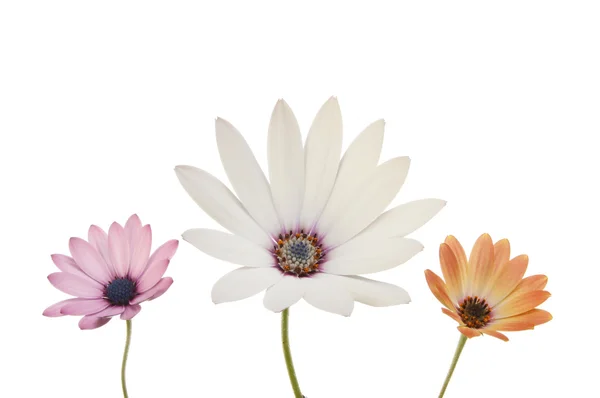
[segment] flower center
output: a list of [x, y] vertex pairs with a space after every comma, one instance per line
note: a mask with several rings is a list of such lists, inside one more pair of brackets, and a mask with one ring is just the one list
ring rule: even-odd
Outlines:
[[136, 292], [136, 288], [135, 283], [131, 280], [127, 278], [118, 278], [109, 283], [106, 288], [105, 293], [107, 299], [114, 305], [125, 305], [129, 304], [130, 300], [134, 297]]
[[319, 262], [323, 256], [322, 249], [316, 233], [312, 235], [306, 233], [302, 230], [294, 234], [290, 231], [284, 235], [280, 234], [276, 245], [274, 246], [273, 251], [278, 263], [279, 267], [286, 273], [294, 274], [301, 277], [310, 275], [318, 270]]
[[490, 314], [491, 310], [485, 299], [474, 296], [467, 296], [460, 305], [458, 312], [463, 322], [467, 327], [477, 329], [484, 327], [489, 322], [491, 318]]

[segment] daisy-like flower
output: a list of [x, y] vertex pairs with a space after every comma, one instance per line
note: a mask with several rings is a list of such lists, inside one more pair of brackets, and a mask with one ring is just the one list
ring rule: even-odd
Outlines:
[[237, 197], [224, 184], [207, 172], [191, 166], [176, 166], [176, 174], [187, 192], [204, 211], [233, 234], [207, 229], [194, 229], [184, 232], [183, 238], [208, 255], [243, 266], [224, 276], [214, 286], [211, 297], [215, 303], [229, 302], [246, 298], [265, 290], [264, 306], [275, 312], [280, 312], [302, 299], [319, 309], [347, 316], [351, 314], [355, 300], [373, 306], [386, 306], [407, 303], [411, 300], [406, 291], [396, 286], [356, 276], [387, 270], [405, 262], [424, 248], [420, 243], [405, 236], [426, 223], [446, 204], [443, 200], [425, 199], [401, 205], [381, 214], [394, 198], [405, 181], [410, 161], [408, 157], [398, 157], [378, 165], [384, 130], [383, 119], [372, 123], [353, 141], [340, 161], [342, 142], [342, 118], [337, 99], [332, 97], [322, 107], [313, 121], [304, 146], [297, 120], [286, 102], [279, 100], [273, 110], [268, 131], [268, 160], [270, 183], [266, 178], [242, 135], [228, 122], [220, 118], [216, 120], [217, 145], [224, 168]]
[[216, 258], [243, 266], [223, 276], [212, 288], [212, 299], [216, 303], [240, 300], [266, 290], [263, 300], [265, 307], [275, 312], [282, 312], [282, 343], [289, 376], [296, 398], [303, 398], [294, 370], [288, 340], [288, 308], [301, 299], [322, 310], [347, 316], [351, 314], [355, 301], [374, 306], [388, 306], [410, 302], [408, 292], [396, 286], [356, 276], [387, 270], [405, 262], [423, 249], [419, 242], [404, 237], [431, 219], [445, 204], [443, 200], [425, 199], [399, 206], [381, 214], [394, 198], [403, 184], [409, 168], [409, 157], [398, 157], [378, 165], [383, 139], [384, 123], [381, 119], [369, 125], [349, 147], [340, 162], [342, 143], [342, 118], [337, 99], [332, 97], [322, 107], [312, 123], [304, 147], [298, 123], [290, 107], [280, 99], [273, 110], [268, 131], [268, 162], [270, 182], [266, 178], [242, 135], [228, 122], [220, 118], [216, 120], [217, 145], [224, 168], [237, 197], [224, 184], [207, 172], [191, 166], [176, 166], [176, 173], [185, 190], [206, 213], [232, 234], [209, 229], [194, 229], [184, 232], [183, 238], [202, 251]]
[[76, 297], [56, 303], [45, 310], [42, 314], [49, 317], [68, 315], [83, 316], [78, 324], [81, 329], [94, 329], [104, 325], [114, 316], [119, 315], [124, 320], [130, 320], [141, 311], [140, 303], [157, 298], [167, 291], [173, 282], [172, 278], [163, 276], [178, 245], [178, 240], [171, 240], [162, 245], [150, 256], [152, 234], [150, 225], [143, 226], [137, 215], [132, 215], [123, 227], [115, 222], [111, 226], [107, 235], [100, 227], [93, 225], [89, 228], [88, 241], [75, 237], [70, 239], [69, 246], [72, 257], [60, 254], [52, 254], [52, 260], [61, 272], [51, 273], [48, 278], [52, 285], [63, 292]]
[[446, 282], [430, 270], [425, 271], [426, 280], [434, 296], [444, 305], [443, 312], [459, 323], [458, 329], [461, 334], [449, 371], [438, 397], [443, 398], [467, 339], [485, 334], [507, 341], [509, 340], [501, 331], [518, 331], [531, 329], [552, 319], [550, 312], [535, 308], [550, 298], [550, 292], [544, 291], [547, 281], [546, 275], [535, 275], [524, 278], [528, 263], [528, 256], [523, 254], [510, 259], [510, 245], [507, 238], [494, 243], [488, 234], [483, 234], [477, 240], [468, 259], [462, 246], [454, 236], [448, 236], [440, 246], [439, 253], [442, 272]]
[[468, 259], [462, 246], [454, 236], [448, 236], [440, 246], [439, 254], [442, 272], [446, 282], [430, 270], [425, 271], [426, 280], [433, 294], [446, 307], [441, 310], [459, 323], [458, 330], [468, 338], [479, 336], [483, 333], [507, 341], [509, 340], [501, 331], [518, 331], [532, 329], [536, 326], [550, 321], [552, 317], [549, 312], [535, 308], [550, 298], [550, 292], [544, 291], [547, 281], [546, 275], [535, 275], [524, 278], [528, 263], [528, 255], [520, 255], [510, 259], [510, 245], [507, 238], [494, 243], [488, 234], [483, 234], [477, 240]]
[[42, 315], [53, 317], [68, 315], [83, 316], [78, 324], [81, 329], [94, 329], [104, 325], [117, 315], [126, 322], [127, 333], [121, 371], [121, 383], [124, 398], [128, 397], [125, 374], [132, 329], [132, 318], [141, 311], [140, 303], [157, 298], [166, 292], [173, 282], [172, 278], [163, 276], [178, 246], [178, 240], [171, 240], [162, 245], [150, 256], [152, 234], [150, 225], [143, 226], [138, 216], [134, 214], [129, 218], [124, 227], [115, 222], [110, 227], [108, 234], [99, 227], [94, 225], [89, 228], [88, 241], [74, 237], [69, 240], [69, 247], [72, 257], [59, 254], [52, 255], [52, 260], [61, 272], [50, 274], [48, 278], [52, 285], [63, 292], [76, 297], [59, 302], [46, 309]]

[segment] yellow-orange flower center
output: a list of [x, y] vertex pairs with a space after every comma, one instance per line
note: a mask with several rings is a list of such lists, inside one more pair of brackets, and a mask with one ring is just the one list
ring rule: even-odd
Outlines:
[[491, 320], [491, 309], [485, 299], [474, 296], [467, 296], [460, 305], [458, 309], [458, 313], [466, 327], [477, 329], [482, 328]]
[[286, 273], [294, 274], [300, 277], [307, 276], [317, 271], [319, 266], [319, 262], [323, 256], [322, 247], [316, 233], [311, 235], [302, 231], [295, 233], [290, 232], [283, 235], [279, 235], [277, 243], [272, 250], [282, 271]]

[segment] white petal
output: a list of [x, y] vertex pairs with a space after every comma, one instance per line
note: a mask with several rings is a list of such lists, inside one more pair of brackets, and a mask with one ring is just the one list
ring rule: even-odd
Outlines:
[[298, 123], [292, 111], [285, 101], [279, 100], [274, 108], [271, 118], [268, 135], [268, 153], [269, 173], [273, 200], [281, 221], [284, 225], [285, 230], [295, 229], [298, 223], [304, 192], [304, 164], [302, 140]]
[[306, 285], [305, 283], [307, 278], [300, 278], [288, 275], [283, 277], [279, 282], [272, 286], [266, 291], [263, 302], [266, 308], [274, 312], [280, 312], [299, 301], [304, 295]]
[[350, 316], [354, 307], [354, 300], [346, 288], [336, 280], [344, 277], [324, 274], [322, 273], [307, 279], [304, 299], [310, 304], [319, 309], [329, 312], [345, 316]]
[[406, 203], [393, 208], [382, 214], [362, 232], [358, 236], [369, 236], [375, 239], [380, 238], [380, 239], [405, 236], [413, 232], [422, 226], [430, 220], [446, 205], [446, 201], [438, 199], [423, 199]]
[[208, 229], [192, 229], [183, 233], [182, 238], [210, 256], [239, 265], [254, 267], [270, 267], [274, 265], [274, 260], [273, 256], [268, 250], [253, 243], [244, 238], [219, 231]]
[[222, 162], [227, 175], [237, 195], [249, 213], [266, 232], [272, 235], [277, 235], [280, 231], [280, 225], [271, 195], [270, 187], [266, 178], [246, 141], [236, 128], [224, 119], [218, 118], [215, 123], [216, 129], [217, 144]]
[[322, 107], [316, 116], [309, 131], [305, 147], [305, 193], [301, 215], [301, 225], [307, 229], [311, 229], [325, 206], [332, 190], [339, 166], [342, 143], [342, 117], [337, 98], [331, 97]]
[[318, 221], [318, 229], [320, 234], [327, 232], [336, 220], [339, 215], [339, 209], [344, 208], [353, 198], [352, 196], [376, 168], [380, 154], [383, 140], [384, 126], [385, 124], [383, 120], [379, 120], [366, 127], [351, 144], [345, 153], [340, 163], [338, 173], [335, 180], [333, 189], [325, 207]]
[[376, 307], [382, 307], [403, 304], [408, 304], [411, 300], [409, 294], [403, 289], [395, 285], [369, 279], [358, 276], [338, 276], [340, 282], [350, 293], [353, 299], [364, 304]]
[[359, 233], [383, 211], [395, 197], [404, 182], [408, 172], [410, 161], [409, 157], [399, 157], [390, 160], [377, 167], [370, 177], [352, 195], [352, 200], [344, 207], [338, 209], [338, 217], [327, 233], [319, 229], [319, 233], [325, 234], [324, 242], [328, 246], [338, 246]]
[[260, 227], [245, 210], [239, 201], [228, 188], [215, 177], [203, 170], [190, 166], [178, 166], [174, 169], [183, 187], [197, 204], [212, 218], [234, 234], [240, 235], [260, 245], [269, 245], [270, 239]]
[[282, 278], [282, 273], [274, 267], [263, 268], [241, 267], [225, 275], [215, 283], [211, 292], [212, 300], [215, 304], [240, 300], [250, 297], [270, 287]]
[[375, 240], [371, 241], [364, 239], [349, 242], [331, 251], [326, 254], [326, 260], [322, 267], [323, 271], [328, 273], [340, 275], [356, 275], [374, 273], [389, 269], [404, 263], [418, 253], [423, 250], [423, 245], [416, 240], [400, 237], [381, 240]]

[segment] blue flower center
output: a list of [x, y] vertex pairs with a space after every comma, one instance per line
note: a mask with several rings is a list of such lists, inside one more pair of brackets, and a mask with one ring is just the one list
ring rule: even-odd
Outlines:
[[316, 234], [309, 235], [302, 230], [294, 234], [292, 231], [283, 235], [279, 235], [277, 242], [273, 249], [273, 253], [275, 256], [278, 264], [284, 273], [291, 274], [301, 277], [307, 276], [318, 271], [319, 264], [323, 257], [322, 246]]
[[302, 262], [306, 262], [310, 258], [310, 254], [309, 244], [305, 241], [297, 241], [289, 244], [287, 249], [290, 255]]
[[125, 305], [129, 304], [130, 300], [134, 297], [136, 292], [136, 288], [135, 284], [132, 280], [125, 278], [118, 278], [109, 283], [106, 289], [106, 296], [109, 301], [114, 305]]

